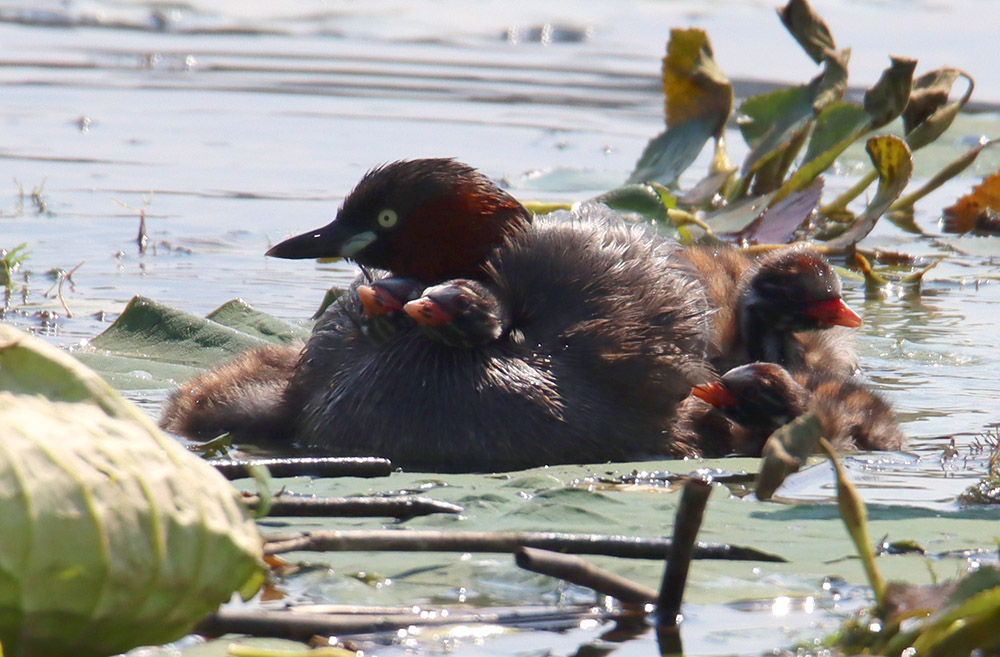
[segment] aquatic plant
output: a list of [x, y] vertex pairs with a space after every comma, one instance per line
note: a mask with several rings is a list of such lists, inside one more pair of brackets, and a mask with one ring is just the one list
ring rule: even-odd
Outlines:
[[26, 243], [22, 243], [9, 250], [5, 249], [0, 249], [0, 283], [4, 288], [4, 299], [3, 308], [6, 309], [10, 307], [11, 299], [14, 287], [13, 276], [27, 260], [29, 253], [26, 248]]
[[[827, 252], [849, 251], [871, 231], [879, 217], [888, 211], [911, 213], [914, 203], [970, 165], [989, 142], [980, 143], [905, 196], [912, 170], [912, 154], [942, 136], [971, 96], [974, 80], [960, 69], [945, 67], [914, 77], [917, 60], [894, 57], [877, 82], [865, 91], [861, 103], [847, 99], [849, 49], [837, 49], [831, 31], [805, 0], [792, 0], [778, 12], [782, 22], [810, 58], [820, 66], [820, 73], [808, 83], [778, 89], [744, 99], [734, 111], [733, 88], [713, 58], [709, 37], [700, 29], [673, 29], [662, 66], [667, 129], [649, 142], [628, 181], [630, 185], [600, 197], [610, 205], [672, 220], [682, 239], [693, 240], [704, 234], [744, 244], [779, 243], [805, 239], [816, 241]], [[831, 200], [824, 199], [822, 176], [850, 146], [863, 140], [873, 167], [854, 185]], [[680, 191], [680, 180], [711, 139], [715, 149], [707, 175], [687, 190]], [[729, 159], [724, 136], [725, 125], [736, 122], [750, 152], [737, 167]], [[865, 209], [856, 213], [848, 206], [878, 179], [878, 187]], [[967, 87], [958, 99], [951, 100], [952, 87], [962, 79]], [[902, 138], [888, 132], [897, 119], [902, 123]], [[667, 210], [655, 210], [657, 199]]]

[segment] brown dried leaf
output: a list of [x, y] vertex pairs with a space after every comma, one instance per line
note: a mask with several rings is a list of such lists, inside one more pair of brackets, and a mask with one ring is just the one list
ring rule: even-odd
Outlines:
[[952, 205], [943, 210], [944, 222], [944, 229], [948, 232], [963, 233], [982, 228], [990, 223], [990, 219], [1000, 212], [1000, 170], [992, 175], [986, 176], [980, 184], [974, 187], [970, 193], [965, 195]]

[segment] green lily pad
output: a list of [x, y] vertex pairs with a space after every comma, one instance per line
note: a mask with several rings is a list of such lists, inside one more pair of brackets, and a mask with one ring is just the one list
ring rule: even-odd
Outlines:
[[593, 201], [603, 203], [612, 209], [622, 213], [638, 214], [646, 220], [653, 222], [664, 222], [668, 220], [667, 209], [676, 206], [676, 201], [663, 186], [649, 184], [631, 184], [617, 188], [595, 197]]
[[99, 377], [64, 352], [0, 324], [0, 502], [0, 644], [7, 657], [65, 654], [101, 657], [140, 645], [172, 641], [190, 632], [195, 623], [240, 589], [250, 593], [261, 584], [261, 551], [257, 530], [230, 485], [212, 467], [160, 432], [143, 412], [121, 398]]
[[293, 325], [256, 310], [239, 299], [227, 302], [204, 318], [173, 309], [143, 297], [135, 297], [111, 326], [91, 341], [89, 346], [75, 350], [73, 354], [120, 390], [160, 389], [174, 386], [194, 376], [206, 368], [228, 360], [249, 349], [273, 343], [288, 344], [303, 342], [310, 335], [307, 327]]
[[258, 337], [267, 341], [283, 344], [291, 344], [303, 341], [309, 336], [309, 331], [305, 328], [294, 326], [265, 313], [258, 311], [241, 299], [234, 299], [224, 304], [207, 315], [206, 319], [249, 335]]

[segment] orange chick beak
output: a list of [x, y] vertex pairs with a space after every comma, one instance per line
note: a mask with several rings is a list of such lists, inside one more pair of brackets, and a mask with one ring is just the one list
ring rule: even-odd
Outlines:
[[697, 385], [692, 388], [692, 394], [715, 407], [725, 407], [736, 406], [738, 402], [736, 398], [722, 382], [717, 381], [710, 383]]
[[402, 309], [419, 324], [435, 327], [450, 323], [453, 319], [452, 315], [444, 311], [438, 303], [427, 297], [423, 297], [406, 303]]
[[862, 319], [843, 299], [837, 298], [814, 304], [805, 311], [806, 315], [826, 326], [842, 326], [856, 328], [862, 325]]

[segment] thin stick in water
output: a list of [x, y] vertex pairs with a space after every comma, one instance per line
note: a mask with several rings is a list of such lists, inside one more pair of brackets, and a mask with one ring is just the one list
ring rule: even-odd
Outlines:
[[514, 552], [516, 562], [519, 567], [538, 573], [558, 578], [575, 584], [593, 589], [601, 594], [610, 596], [627, 605], [643, 605], [656, 600], [657, 591], [587, 563], [578, 557], [535, 548], [521, 547]]

